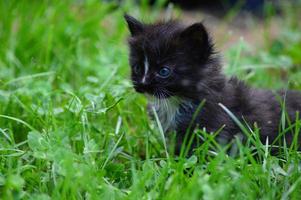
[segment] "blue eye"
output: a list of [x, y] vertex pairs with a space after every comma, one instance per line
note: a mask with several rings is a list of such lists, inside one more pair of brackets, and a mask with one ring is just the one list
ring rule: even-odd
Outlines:
[[166, 78], [170, 75], [171, 71], [169, 68], [165, 67], [164, 67], [160, 69], [159, 74], [161, 77]]
[[140, 72], [140, 67], [138, 65], [134, 65], [133, 68], [134, 72], [137, 74], [141, 73]]

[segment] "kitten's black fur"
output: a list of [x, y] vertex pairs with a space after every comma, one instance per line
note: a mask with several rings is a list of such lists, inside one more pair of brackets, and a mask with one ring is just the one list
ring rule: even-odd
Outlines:
[[[260, 136], [263, 143], [265, 143], [267, 136], [270, 143], [278, 136], [280, 120], [282, 111], [280, 102], [285, 99], [285, 108], [291, 121], [294, 122], [296, 117], [296, 111], [301, 111], [301, 94], [295, 91], [279, 91], [275, 93], [268, 90], [250, 88], [244, 82], [240, 81], [233, 77], [229, 79], [224, 76], [221, 72], [221, 66], [212, 42], [205, 28], [202, 23], [196, 23], [188, 27], [183, 25], [176, 21], [162, 22], [151, 24], [146, 24], [142, 23], [131, 16], [125, 15], [131, 35], [129, 39], [130, 55], [131, 75], [134, 86], [137, 92], [153, 95], [162, 100], [174, 97], [181, 99], [174, 117], [174, 122], [173, 126], [168, 125], [169, 130], [176, 129], [178, 146], [177, 151], [178, 152], [194, 112], [202, 100], [205, 100], [205, 104], [195, 120], [194, 127], [197, 125], [201, 128], [205, 127], [208, 132], [213, 132], [225, 125], [219, 135], [222, 140], [228, 142], [236, 135], [242, 132], [241, 130], [226, 112], [219, 106], [219, 102], [226, 107], [242, 122], [247, 122], [252, 128], [255, 121], [260, 129]], [[171, 72], [169, 76], [162, 78], [158, 73], [166, 65]], [[287, 132], [285, 136], [287, 144], [290, 144], [294, 136], [292, 132]], [[300, 133], [298, 142], [301, 141]]]

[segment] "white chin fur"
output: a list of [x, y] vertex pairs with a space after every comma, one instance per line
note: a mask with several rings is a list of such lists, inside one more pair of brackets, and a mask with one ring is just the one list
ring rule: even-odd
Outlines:
[[162, 127], [164, 131], [164, 132], [171, 131], [175, 130], [177, 126], [178, 120], [176, 119], [179, 119], [178, 115], [180, 115], [180, 106], [191, 106], [191, 103], [188, 101], [175, 96], [160, 99], [153, 96], [147, 95], [148, 102], [150, 106], [154, 107], [156, 111]]

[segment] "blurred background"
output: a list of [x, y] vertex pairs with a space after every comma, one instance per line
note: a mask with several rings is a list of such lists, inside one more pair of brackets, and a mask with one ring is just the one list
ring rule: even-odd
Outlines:
[[[300, 61], [300, 19], [300, 0], [281, 1], [277, 0], [214, 0], [210, 1], [202, 0], [110, 0], [67, 1], [65, 2], [51, 1], [32, 2], [29, 6], [25, 1], [17, 2], [5, 0], [1, 2], [1, 33], [0, 37], [2, 49], [0, 53], [2, 65], [9, 63], [18, 66], [13, 73], [21, 72], [21, 66], [27, 63], [31, 65], [39, 63], [38, 71], [48, 70], [61, 61], [59, 57], [68, 49], [77, 49], [84, 45], [90, 45], [82, 52], [84, 57], [78, 62], [92, 62], [94, 54], [99, 54], [103, 57], [107, 57], [108, 52], [102, 52], [101, 46], [105, 46], [115, 52], [115, 43], [120, 41], [120, 50], [124, 50], [118, 56], [125, 56], [127, 31], [121, 15], [126, 12], [146, 22], [153, 22], [157, 20], [179, 19], [188, 24], [198, 21], [203, 21], [211, 33], [218, 49], [224, 58], [225, 64], [230, 74], [243, 75], [243, 79], [252, 80], [256, 84], [267, 87], [271, 85], [278, 88], [283, 86], [283, 82], [275, 81], [280, 79], [293, 84], [298, 80], [299, 73]], [[262, 76], [254, 77], [257, 70], [266, 73], [276, 75], [257, 81]], [[119, 70], [126, 70], [125, 63], [119, 64], [111, 59], [110, 64], [120, 66]], [[12, 67], [5, 72], [2, 72], [2, 79], [7, 80], [7, 73], [11, 73]], [[91, 58], [86, 58], [84, 54], [90, 51]], [[54, 67], [56, 71], [65, 68]], [[126, 63], [126, 56], [121, 59]], [[63, 50], [61, 44], [68, 48]], [[100, 62], [96, 64], [97, 66], [101, 66]], [[45, 61], [40, 61], [42, 56]], [[28, 70], [32, 68], [27, 65]], [[233, 68], [238, 66], [239, 70]], [[22, 48], [27, 49], [26, 53]], [[74, 47], [75, 43], [79, 46]], [[72, 52], [72, 56], [76, 55]], [[100, 70], [108, 70], [104, 68]]]

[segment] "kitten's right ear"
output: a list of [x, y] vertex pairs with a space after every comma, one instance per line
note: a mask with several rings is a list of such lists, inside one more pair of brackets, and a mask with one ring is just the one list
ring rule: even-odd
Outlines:
[[124, 17], [128, 25], [128, 27], [130, 31], [132, 36], [135, 36], [143, 32], [144, 28], [144, 27], [143, 23], [142, 23], [133, 17], [129, 15], [125, 14]]
[[200, 23], [195, 23], [186, 28], [181, 34], [182, 39], [186, 40], [187, 41], [191, 41], [193, 44], [198, 45], [209, 45], [210, 41], [207, 30], [206, 29], [203, 24], [204, 23], [198, 22]]

